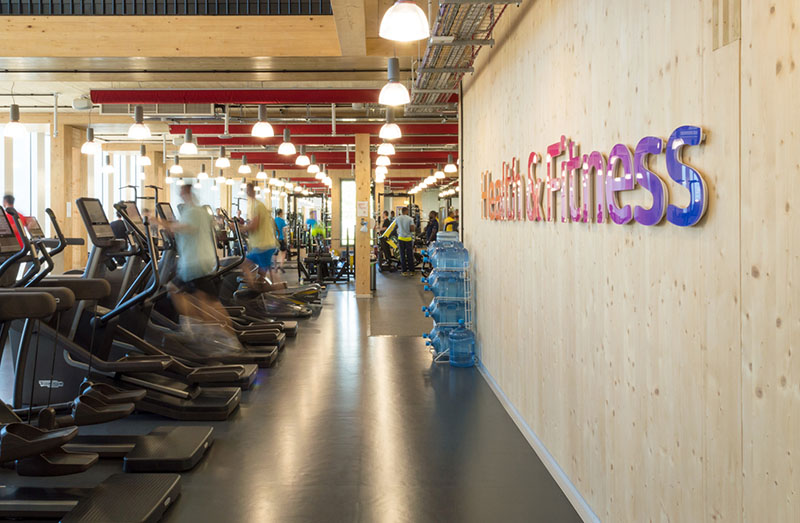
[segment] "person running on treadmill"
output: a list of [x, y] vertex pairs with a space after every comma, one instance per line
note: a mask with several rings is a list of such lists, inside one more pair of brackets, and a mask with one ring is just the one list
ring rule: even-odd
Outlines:
[[248, 233], [248, 239], [249, 251], [246, 258], [246, 267], [244, 273], [250, 286], [254, 287], [256, 282], [253, 272], [255, 269], [262, 277], [269, 273], [271, 283], [275, 281], [272, 269], [272, 260], [278, 248], [278, 242], [275, 231], [275, 224], [263, 202], [256, 199], [255, 191], [253, 183], [249, 183], [245, 186], [248, 200], [248, 223], [243, 226], [241, 230]]
[[402, 214], [395, 219], [399, 247], [402, 275], [407, 276], [412, 275], [415, 267], [414, 260], [413, 235], [413, 231], [415, 231], [415, 226], [413, 220], [409, 215], [409, 211], [408, 207], [404, 207], [400, 210]]
[[280, 272], [285, 272], [283, 265], [286, 256], [287, 246], [285, 235], [285, 230], [287, 226], [287, 223], [283, 217], [283, 209], [277, 209], [275, 213], [275, 223], [279, 245], [279, 251], [277, 255], [277, 267]]
[[213, 234], [213, 219], [202, 206], [197, 205], [190, 184], [180, 185], [180, 196], [184, 204], [179, 221], [167, 222], [156, 220], [161, 226], [168, 229], [174, 233], [178, 255], [177, 274], [171, 283], [171, 295], [176, 308], [181, 315], [187, 318], [193, 318], [203, 321], [216, 321], [214, 316], [203, 311], [213, 309], [227, 318], [227, 314], [217, 298], [217, 291], [211, 280], [215, 272], [217, 262]]
[[[10, 209], [17, 212], [20, 221], [23, 226], [27, 226], [27, 221], [25, 216], [17, 211], [14, 207], [15, 201], [15, 197], [11, 194], [6, 194], [3, 198], [3, 205], [4, 209]], [[23, 242], [20, 233], [17, 229], [16, 224], [13, 218], [9, 217], [9, 222], [12, 229], [16, 237], [20, 247], [23, 247]]]

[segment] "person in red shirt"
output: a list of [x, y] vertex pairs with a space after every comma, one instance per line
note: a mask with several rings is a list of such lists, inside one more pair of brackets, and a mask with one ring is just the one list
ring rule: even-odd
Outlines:
[[[11, 209], [16, 211], [14, 208], [15, 199], [13, 195], [8, 194], [3, 197], [3, 207], [6, 209]], [[16, 224], [13, 218], [9, 215], [9, 220], [11, 228], [14, 232], [20, 247], [23, 247], [23, 243], [21, 238], [20, 233], [17, 229]], [[23, 226], [26, 226], [26, 218], [22, 214], [17, 211], [18, 213], [20, 221]]]

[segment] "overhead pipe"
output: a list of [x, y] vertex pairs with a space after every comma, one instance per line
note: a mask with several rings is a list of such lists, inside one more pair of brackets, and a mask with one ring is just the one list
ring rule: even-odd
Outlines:
[[207, 89], [179, 90], [169, 89], [117, 90], [110, 89], [106, 90], [90, 90], [91, 102], [98, 104], [165, 104], [169, 103], [190, 104], [196, 103], [209, 104], [287, 104], [378, 103], [380, 89]]
[[[404, 135], [457, 135], [459, 131], [457, 124], [435, 122], [427, 123], [408, 123], [398, 122], [402, 127]], [[186, 128], [191, 128], [194, 136], [213, 135], [222, 134], [225, 130], [224, 125], [214, 124], [172, 124], [169, 133], [181, 135], [185, 133]], [[293, 124], [283, 126], [289, 128], [292, 136], [301, 135], [331, 135], [333, 127], [329, 124]], [[346, 135], [363, 133], [378, 134], [384, 122], [371, 123], [350, 123], [337, 125], [337, 133]], [[252, 129], [252, 125], [242, 124], [231, 124], [228, 131], [233, 135], [249, 135]], [[282, 133], [283, 129], [280, 125], [274, 125], [276, 135]]]
[[[222, 145], [245, 146], [255, 146], [278, 145], [283, 142], [281, 136], [270, 138], [257, 138], [247, 135], [234, 135], [228, 139], [221, 139], [216, 136], [199, 137], [193, 132], [197, 146], [218, 146]], [[458, 141], [457, 135], [405, 135], [399, 139], [393, 141], [393, 145], [457, 145]], [[292, 133], [292, 142], [296, 145], [354, 145], [355, 141], [354, 135], [325, 136], [298, 136]], [[370, 139], [370, 144], [379, 144], [384, 141], [376, 134], [371, 134]]]

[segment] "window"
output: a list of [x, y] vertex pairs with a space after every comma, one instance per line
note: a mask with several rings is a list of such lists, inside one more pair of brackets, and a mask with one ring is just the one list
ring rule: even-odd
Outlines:
[[0, 126], [0, 194], [12, 194], [15, 198], [15, 207], [22, 215], [35, 216], [43, 226], [46, 234], [50, 234], [51, 225], [44, 212], [50, 204], [50, 144], [49, 127], [45, 125], [31, 125], [27, 134], [14, 138], [2, 138], [3, 126]]

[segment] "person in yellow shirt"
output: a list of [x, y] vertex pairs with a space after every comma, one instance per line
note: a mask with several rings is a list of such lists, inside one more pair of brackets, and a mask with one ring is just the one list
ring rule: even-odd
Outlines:
[[244, 272], [250, 284], [254, 284], [253, 270], [256, 266], [259, 274], [264, 277], [269, 272], [270, 281], [274, 282], [273, 265], [273, 259], [279, 245], [276, 234], [274, 221], [264, 203], [256, 199], [254, 186], [251, 182], [245, 186], [248, 200], [248, 222], [240, 229], [248, 234], [248, 244], [247, 265]]
[[451, 209], [448, 213], [447, 217], [444, 221], [444, 231], [451, 231], [455, 230], [455, 225], [454, 225], [457, 221], [455, 217], [455, 212]]

